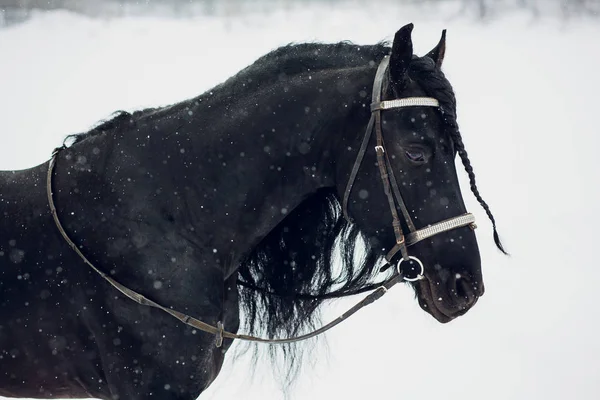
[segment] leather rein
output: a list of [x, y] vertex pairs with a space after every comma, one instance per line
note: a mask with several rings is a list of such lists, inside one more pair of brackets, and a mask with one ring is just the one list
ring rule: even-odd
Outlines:
[[[88, 266], [122, 294], [139, 304], [159, 309], [191, 327], [215, 335], [215, 345], [221, 348], [224, 338], [272, 344], [280, 344], [297, 342], [317, 336], [332, 328], [348, 318], [359, 310], [379, 299], [393, 286], [402, 280], [412, 282], [423, 278], [424, 271], [423, 264], [415, 257], [408, 255], [407, 247], [419, 241], [445, 231], [468, 225], [474, 228], [474, 217], [469, 213], [417, 230], [403, 201], [388, 158], [385, 152], [381, 126], [381, 111], [385, 109], [413, 106], [429, 106], [440, 107], [437, 99], [414, 97], [381, 102], [381, 88], [384, 75], [389, 63], [389, 57], [386, 56], [379, 65], [374, 83], [370, 120], [360, 149], [349, 179], [343, 200], [343, 214], [349, 220], [347, 209], [349, 197], [373, 130], [375, 127], [377, 142], [376, 149], [379, 169], [392, 216], [392, 223], [396, 237], [396, 244], [386, 256], [386, 260], [390, 262], [396, 253], [400, 252], [402, 256], [392, 276], [359, 302], [335, 319], [322, 327], [306, 334], [288, 338], [272, 339], [230, 332], [225, 329], [223, 324], [219, 320], [214, 326], [186, 314], [162, 305], [123, 285], [99, 269], [87, 258], [70, 238], [60, 222], [53, 198], [52, 185], [52, 178], [58, 155], [66, 146], [56, 148], [52, 154], [47, 173], [47, 195], [51, 214], [60, 233], [69, 246]], [[403, 261], [415, 260], [420, 267], [420, 271], [403, 272], [400, 267]], [[396, 200], [410, 231], [408, 235], [404, 236], [398, 214]]]

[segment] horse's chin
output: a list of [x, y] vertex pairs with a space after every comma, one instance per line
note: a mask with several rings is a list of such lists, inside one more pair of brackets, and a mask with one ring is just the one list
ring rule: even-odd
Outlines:
[[448, 323], [457, 317], [466, 313], [468, 309], [457, 310], [455, 309], [444, 307], [442, 302], [436, 299], [443, 298], [437, 292], [436, 288], [432, 287], [429, 279], [425, 278], [414, 283], [413, 286], [416, 292], [419, 305], [425, 311], [441, 323]]

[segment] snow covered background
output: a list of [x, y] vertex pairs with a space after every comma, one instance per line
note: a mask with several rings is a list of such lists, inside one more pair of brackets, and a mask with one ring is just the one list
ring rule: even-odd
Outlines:
[[[219, 83], [271, 49], [289, 42], [350, 40], [366, 44], [392, 38], [396, 30], [407, 22], [415, 22], [413, 37], [416, 54], [423, 54], [436, 44], [442, 29], [448, 27], [448, 49], [444, 68], [457, 93], [461, 129], [483, 194], [496, 216], [500, 233], [512, 257], [503, 257], [493, 246], [490, 223], [466, 188], [463, 192], [468, 208], [479, 218], [478, 237], [482, 253], [486, 294], [466, 316], [442, 326], [418, 307], [409, 288], [399, 287], [327, 335], [327, 345], [320, 346], [289, 393], [290, 399], [364, 399], [377, 397], [395, 399], [600, 399], [600, 313], [597, 307], [600, 271], [594, 252], [600, 224], [600, 177], [598, 101], [600, 90], [600, 27], [597, 21], [560, 22], [548, 19], [533, 21], [530, 16], [509, 15], [486, 25], [466, 19], [427, 15], [424, 8], [402, 8], [383, 2], [380, 7], [318, 6], [227, 18], [197, 16], [184, 19], [149, 17], [114, 19], [91, 19], [64, 12], [41, 13], [25, 23], [0, 30], [0, 169], [21, 169], [43, 163], [65, 135], [86, 130], [112, 112], [173, 103], [194, 96]], [[200, 399], [280, 399], [284, 397], [265, 362], [255, 367], [246, 359], [230, 360], [216, 381]], [[333, 316], [357, 299], [332, 305], [328, 316]]]

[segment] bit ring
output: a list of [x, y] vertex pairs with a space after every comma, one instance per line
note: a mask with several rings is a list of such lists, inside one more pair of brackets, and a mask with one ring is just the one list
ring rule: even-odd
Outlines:
[[408, 259], [406, 259], [402, 258], [397, 264], [396, 268], [398, 273], [401, 274], [402, 272], [401, 268], [401, 264], [405, 261], [411, 260], [416, 262], [419, 266], [420, 268], [420, 272], [414, 277], [410, 277], [404, 276], [403, 279], [408, 282], [414, 282], [420, 280], [424, 278], [424, 267], [422, 262], [416, 257], [412, 256], [408, 256]]

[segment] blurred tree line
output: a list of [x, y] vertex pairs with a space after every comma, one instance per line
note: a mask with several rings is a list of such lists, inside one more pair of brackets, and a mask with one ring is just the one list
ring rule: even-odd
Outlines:
[[[527, 11], [535, 16], [539, 16], [543, 14], [556, 12], [563, 17], [569, 17], [586, 15], [596, 17], [600, 16], [600, 0], [461, 0], [463, 12], [469, 9], [476, 12], [477, 16], [481, 18], [487, 18], [500, 12], [505, 11], [519, 9]], [[424, 0], [428, 2], [438, 2], [447, 0]]]
[[548, 15], [569, 18], [585, 16], [600, 17], [600, 0], [0, 0], [0, 26], [27, 19], [33, 10], [47, 10], [64, 9], [95, 17], [113, 17], [131, 15], [157, 14], [179, 16], [203, 14], [237, 15], [249, 12], [266, 12], [318, 3], [334, 5], [340, 3], [353, 3], [371, 7], [375, 4], [382, 8], [385, 2], [401, 3], [427, 7], [428, 11], [435, 12], [436, 6], [451, 4], [457, 6], [457, 14], [473, 16], [483, 20], [490, 19], [508, 12], [519, 11], [528, 13], [536, 17]]

